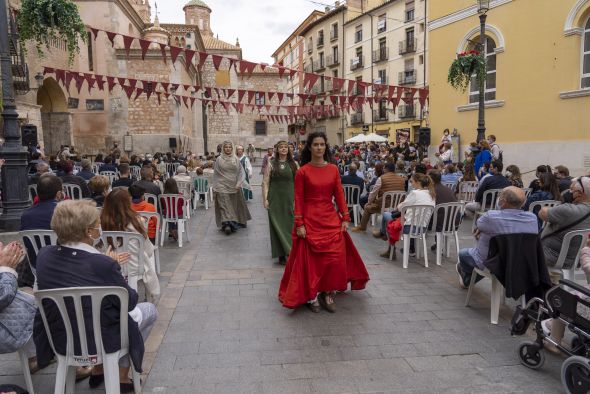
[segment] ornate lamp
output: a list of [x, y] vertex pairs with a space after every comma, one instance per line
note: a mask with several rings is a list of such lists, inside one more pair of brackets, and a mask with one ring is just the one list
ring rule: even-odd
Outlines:
[[478, 12], [478, 14], [486, 14], [487, 12], [490, 8], [490, 0], [477, 0]]

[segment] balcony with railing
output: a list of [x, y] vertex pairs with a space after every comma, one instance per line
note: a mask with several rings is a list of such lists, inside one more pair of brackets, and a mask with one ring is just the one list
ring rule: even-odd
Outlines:
[[331, 30], [330, 33], [330, 41], [334, 41], [338, 39], [339, 37], [338, 30]]
[[399, 54], [402, 55], [416, 52], [417, 48], [417, 39], [412, 39], [414, 40], [408, 40], [400, 41], [399, 44]]
[[398, 84], [401, 85], [412, 85], [416, 84], [417, 77], [417, 73], [416, 70], [404, 70], [406, 71], [399, 72], [398, 75]]
[[373, 110], [373, 120], [376, 122], [383, 122], [388, 121], [388, 117], [387, 112], [385, 108], [380, 108], [382, 109], [377, 109]]
[[350, 70], [353, 71], [361, 69], [363, 69], [363, 57], [362, 55], [351, 59], [351, 61]]
[[363, 124], [364, 123], [363, 114], [362, 112], [355, 112], [357, 113], [353, 113], [349, 116], [351, 116], [350, 121], [351, 119], [351, 125]]
[[13, 88], [15, 94], [20, 95], [28, 93], [30, 89], [29, 82], [29, 71], [26, 63], [25, 54], [21, 42], [19, 41], [16, 22], [12, 13], [10, 13], [9, 20], [8, 42], [9, 46], [8, 50], [11, 60], [11, 68], [13, 80]]
[[383, 61], [387, 61], [389, 57], [389, 48], [387, 47], [383, 47], [373, 51], [373, 62], [376, 63]]
[[398, 113], [399, 119], [409, 119], [416, 118], [416, 109], [415, 105], [411, 104], [403, 104], [405, 105], [400, 105], [398, 108]]
[[338, 56], [335, 57], [331, 55], [330, 55], [326, 57], [326, 62], [328, 67], [331, 67], [336, 66], [340, 64], [340, 60]]
[[379, 34], [385, 32], [387, 28], [387, 24], [385, 19], [382, 19], [377, 22], [377, 34]]
[[321, 71], [325, 69], [325, 61], [322, 59], [318, 59], [313, 62], [313, 70], [314, 72]]
[[318, 37], [316, 45], [316, 49], [317, 47], [318, 49], [323, 47], [324, 45], [324, 40], [323, 36], [319, 36], [321, 37]]

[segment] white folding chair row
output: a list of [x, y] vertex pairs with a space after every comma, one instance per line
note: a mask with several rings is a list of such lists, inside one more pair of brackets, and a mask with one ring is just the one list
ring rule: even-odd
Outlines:
[[442, 185], [454, 191], [457, 184], [455, 183], [457, 182], [441, 182]]
[[140, 178], [140, 176], [141, 168], [137, 166], [130, 166], [130, 172], [131, 176], [137, 180], [141, 179]]
[[[458, 231], [462, 218], [465, 204], [462, 202], [454, 202], [450, 203], [446, 203], [435, 205], [432, 230], [436, 232], [436, 264], [441, 266], [441, 260], [443, 251], [448, 259], [450, 257], [449, 238], [454, 238], [455, 242], [457, 257], [458, 262], [459, 250], [459, 238]], [[441, 231], [437, 231], [439, 212], [442, 213], [442, 226]]]
[[361, 211], [360, 202], [360, 196], [362, 191], [360, 187], [356, 185], [342, 184], [343, 189], [346, 203], [349, 210], [352, 209], [353, 215], [354, 225], [358, 227], [360, 220], [360, 209]]
[[144, 271], [144, 256], [145, 238], [139, 233], [120, 231], [103, 231], [101, 237], [103, 244], [104, 250], [107, 250], [110, 245], [116, 253], [122, 253], [127, 252], [136, 257], [137, 267], [131, 267], [128, 263], [121, 266], [122, 275], [125, 277], [130, 287], [137, 291], [138, 287], [138, 281], [142, 280]]
[[99, 170], [102, 163], [93, 163], [92, 166], [92, 172], [97, 175], [99, 174]]
[[64, 183], [63, 186], [63, 191], [65, 195], [69, 198], [73, 200], [78, 200], [83, 199], [82, 189], [79, 185], [75, 184], [68, 183]]
[[165, 164], [166, 168], [166, 173], [170, 174], [171, 176], [175, 174], [177, 169], [180, 164], [181, 163], [175, 162], [177, 163], [167, 163]]
[[183, 209], [181, 215], [178, 214], [178, 210], [179, 202], [181, 202], [183, 207], [185, 207], [184, 197], [180, 194], [160, 194], [160, 200], [162, 215], [162, 225], [161, 242], [160, 246], [163, 246], [166, 235], [169, 232], [169, 223], [177, 223], [178, 239], [178, 243], [179, 247], [182, 247], [183, 241], [183, 235], [186, 235], [187, 242], [190, 242], [186, 225], [188, 218], [186, 209]]
[[159, 249], [161, 233], [161, 224], [162, 220], [160, 214], [156, 212], [151, 212], [141, 211], [137, 213], [141, 216], [141, 217], [145, 219], [145, 225], [146, 231], [149, 231], [149, 224], [152, 220], [156, 220], [156, 230], [154, 244], [154, 249], [156, 272], [158, 274], [160, 274], [160, 260]]
[[402, 207], [400, 212], [404, 219], [409, 218], [411, 222], [408, 235], [403, 232], [404, 223], [402, 223], [403, 245], [404, 245], [403, 256], [403, 268], [407, 270], [409, 262], [410, 239], [416, 239], [415, 249], [417, 258], [420, 259], [420, 242], [422, 242], [424, 253], [424, 259], [425, 267], [428, 268], [428, 256], [426, 238], [428, 230], [428, 225], [434, 211], [434, 206], [426, 205], [411, 205]]
[[[119, 287], [78, 287], [36, 291], [35, 296], [39, 310], [51, 347], [57, 358], [57, 367], [54, 394], [73, 393], [75, 389], [75, 377], [76, 367], [103, 364], [105, 390], [107, 394], [120, 393], [119, 368], [118, 364], [121, 357], [129, 354], [128, 315], [128, 303], [129, 297], [126, 289]], [[102, 340], [101, 319], [102, 302], [105, 297], [117, 297], [119, 301], [120, 313], [119, 319], [120, 333], [120, 350], [112, 353], [106, 353]], [[61, 317], [66, 334], [66, 354], [59, 354], [53, 341], [53, 336], [48, 322], [46, 308], [51, 304], [55, 305]], [[96, 352], [89, 352], [87, 329], [85, 322], [88, 312], [82, 306], [89, 299], [91, 307], [93, 338], [95, 345]], [[140, 375], [131, 364], [135, 394], [141, 392], [140, 381]], [[74, 336], [72, 321], [76, 324], [78, 335]], [[74, 342], [79, 343], [79, 352], [75, 351]], [[73, 312], [74, 316], [69, 315]]]
[[207, 210], [209, 206], [209, 201], [213, 204], [213, 196], [211, 191], [210, 193], [210, 185], [209, 178], [205, 176], [198, 176], [194, 178], [195, 195], [194, 198], [195, 198], [194, 205], [196, 208], [197, 203], [203, 195], [205, 208]]

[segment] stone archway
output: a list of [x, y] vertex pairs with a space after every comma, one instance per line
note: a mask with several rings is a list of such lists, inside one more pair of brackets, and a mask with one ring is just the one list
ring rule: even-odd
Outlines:
[[43, 86], [37, 91], [37, 104], [41, 106], [41, 115], [45, 153], [49, 155], [57, 153], [61, 145], [72, 145], [72, 122], [71, 115], [68, 111], [68, 107], [66, 97], [63, 91], [57, 82], [52, 78], [46, 78], [43, 82]]

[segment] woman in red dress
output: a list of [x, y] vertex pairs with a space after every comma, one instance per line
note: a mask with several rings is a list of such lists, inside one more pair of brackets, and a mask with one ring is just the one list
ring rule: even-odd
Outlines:
[[[347, 231], [350, 219], [342, 187], [338, 168], [330, 162], [329, 148], [326, 135], [322, 131], [309, 134], [301, 159], [302, 166], [295, 176], [295, 227], [293, 231], [293, 245], [279, 290], [279, 299], [285, 307], [293, 309], [306, 303], [314, 313], [320, 312], [320, 305], [330, 312], [335, 312], [334, 291], [346, 291], [350, 282], [352, 290], [363, 290], [370, 276]], [[333, 200], [337, 203], [338, 211], [334, 209]]]

